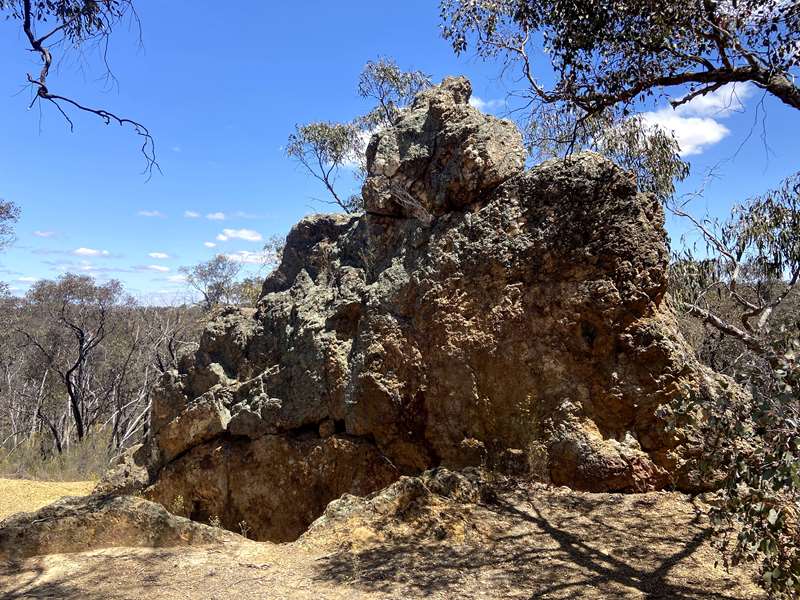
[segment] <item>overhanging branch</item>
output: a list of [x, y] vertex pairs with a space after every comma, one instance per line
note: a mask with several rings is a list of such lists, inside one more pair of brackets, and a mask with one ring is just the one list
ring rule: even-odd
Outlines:
[[[74, 131], [74, 123], [65, 110], [61, 103], [70, 105], [77, 110], [98, 116], [107, 125], [115, 123], [121, 126], [130, 126], [143, 140], [140, 150], [146, 161], [144, 172], [149, 180], [155, 170], [162, 172], [157, 161], [154, 140], [148, 129], [141, 123], [131, 119], [119, 116], [107, 110], [88, 107], [70, 98], [57, 94], [51, 93], [46, 83], [52, 63], [52, 54], [44, 42], [57, 33], [65, 31], [78, 17], [68, 19], [41, 37], [36, 36], [33, 26], [33, 10], [31, 0], [23, 0], [23, 30], [30, 46], [30, 51], [38, 53], [41, 59], [42, 65], [38, 78], [27, 73], [27, 81], [36, 88], [36, 93], [31, 103], [31, 107], [38, 101], [44, 100], [53, 104], [68, 123], [71, 131]], [[106, 20], [105, 36], [111, 24]]]

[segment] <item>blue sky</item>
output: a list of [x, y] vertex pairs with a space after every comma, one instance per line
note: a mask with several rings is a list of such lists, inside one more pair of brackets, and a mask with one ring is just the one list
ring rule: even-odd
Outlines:
[[[222, 252], [249, 258], [271, 234], [284, 234], [302, 215], [329, 210], [312, 199], [324, 195], [315, 182], [283, 155], [282, 147], [295, 124], [316, 120], [348, 120], [367, 108], [354, 91], [363, 63], [380, 55], [393, 56], [402, 67], [424, 69], [436, 80], [451, 74], [467, 74], [486, 109], [502, 114], [505, 95], [516, 87], [512, 78], [499, 79], [500, 65], [454, 55], [438, 32], [438, 3], [432, 0], [276, 3], [250, 0], [229, 4], [202, 0], [138, 0], [144, 46], [140, 49], [135, 31], [121, 28], [111, 40], [110, 63], [120, 85], [106, 85], [94, 53], [66, 61], [50, 74], [51, 90], [141, 121], [153, 132], [163, 173], [146, 182], [136, 136], [128, 129], [104, 125], [91, 116], [74, 114], [74, 134], [51, 107], [27, 110], [31, 93], [23, 87], [26, 72], [38, 70], [14, 22], [0, 21], [0, 104], [4, 133], [0, 142], [0, 197], [16, 202], [23, 209], [15, 245], [0, 257], [1, 278], [21, 294], [35, 278], [52, 278], [66, 271], [88, 272], [100, 279], [119, 278], [135, 296], [172, 298], [184, 290], [176, 269]], [[719, 164], [717, 175], [694, 206], [697, 213], [725, 214], [731, 203], [761, 191], [798, 169], [796, 157], [800, 115], [752, 88], [738, 89], [742, 109], [730, 112], [725, 98], [715, 98], [675, 114], [662, 106], [645, 107], [654, 121], [676, 129], [696, 173], [683, 187], [683, 191], [696, 190], [706, 169]], [[670, 219], [670, 234], [677, 239], [684, 227]]]

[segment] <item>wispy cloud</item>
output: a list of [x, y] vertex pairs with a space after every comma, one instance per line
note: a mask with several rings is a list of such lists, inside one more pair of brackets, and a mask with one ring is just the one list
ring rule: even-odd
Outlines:
[[239, 239], [252, 242], [257, 242], [263, 239], [261, 234], [251, 229], [230, 229], [226, 228], [221, 233], [217, 235], [216, 239], [219, 241], [227, 241], [231, 239]]
[[181, 146], [177, 145], [171, 148], [172, 152], [179, 153], [183, 152]]
[[214, 212], [206, 215], [206, 218], [210, 220], [214, 220], [221, 221], [226, 219], [226, 216], [224, 212]]
[[151, 252], [147, 255], [154, 259], [162, 260], [171, 258], [170, 257], [170, 255], [166, 253], [162, 252]]
[[119, 258], [123, 255], [118, 254], [114, 254], [107, 250], [84, 247], [80, 247], [71, 250], [42, 248], [33, 248], [30, 253], [41, 256], [71, 256], [88, 257], [111, 258]]
[[187, 218], [192, 219], [196, 219], [201, 217], [201, 213], [191, 210], [186, 210], [184, 213], [184, 217]]
[[33, 232], [33, 236], [40, 238], [52, 238], [56, 236], [58, 234], [54, 231], [49, 231], [37, 230]]
[[92, 257], [107, 257], [112, 254], [107, 250], [94, 249], [94, 248], [81, 247], [72, 251], [72, 254], [77, 256]]
[[718, 120], [744, 110], [744, 101], [754, 93], [754, 87], [749, 84], [729, 84], [704, 96], [699, 96], [675, 109], [668, 107], [641, 114], [646, 123], [660, 127], [674, 135], [680, 147], [680, 154], [684, 156], [699, 155], [710, 146], [719, 142], [730, 134], [730, 130]]
[[136, 267], [137, 270], [144, 271], [150, 271], [162, 273], [166, 273], [170, 271], [170, 268], [162, 265], [147, 265], [143, 266]]
[[232, 261], [244, 264], [265, 264], [270, 262], [270, 258], [265, 252], [253, 252], [244, 250], [234, 253], [225, 254], [226, 257]]
[[206, 241], [205, 243], [204, 241], [204, 246], [208, 248], [214, 248], [218, 245], [216, 243], [208, 241]]
[[238, 218], [250, 220], [258, 220], [266, 218], [266, 216], [247, 212], [243, 211], [238, 211], [233, 215]]
[[27, 276], [23, 276], [18, 278], [17, 281], [23, 283], [33, 283], [39, 281], [40, 278]]
[[156, 210], [139, 210], [138, 215], [143, 217], [158, 218], [164, 218], [166, 215], [161, 212], [162, 211]]
[[505, 100], [495, 99], [485, 100], [477, 96], [472, 96], [469, 101], [470, 105], [482, 112], [492, 112], [497, 109], [505, 106], [506, 104]]
[[168, 282], [175, 283], [182, 283], [186, 282], [186, 276], [181, 274], [176, 274], [178, 275], [172, 275], [166, 278]]
[[42, 263], [49, 265], [52, 271], [60, 273], [72, 272], [76, 272], [98, 275], [107, 275], [125, 273], [129, 273], [133, 271], [127, 268], [113, 267], [101, 267], [94, 264], [88, 260], [81, 260], [77, 262], [73, 261], [51, 261], [47, 260]]

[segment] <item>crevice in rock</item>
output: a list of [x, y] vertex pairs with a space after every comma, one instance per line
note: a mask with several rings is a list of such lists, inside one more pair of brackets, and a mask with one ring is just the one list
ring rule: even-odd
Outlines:
[[[287, 430], [282, 431], [274, 435], [284, 435], [290, 438], [297, 439], [302, 439], [306, 440], [311, 439], [321, 439], [319, 432], [320, 423], [311, 423]], [[267, 435], [273, 435], [272, 433]]]
[[[372, 434], [354, 435], [346, 433], [345, 420], [325, 419], [318, 423], [311, 423], [278, 433], [269, 433], [255, 439], [226, 432], [186, 449], [154, 473], [150, 486], [145, 491], [145, 496], [162, 504], [170, 511], [205, 525], [217, 519], [221, 528], [240, 534], [246, 529], [250, 538], [257, 541], [290, 542], [302, 535], [316, 518], [322, 515], [328, 503], [347, 493], [367, 494], [381, 490], [406, 474], [419, 474], [401, 472], [382, 452]], [[291, 500], [295, 492], [277, 483], [270, 483], [261, 491], [248, 491], [248, 487], [265, 484], [252, 479], [260, 474], [264, 448], [276, 448], [289, 454], [285, 476], [291, 483], [310, 477], [302, 489], [303, 497], [294, 504]], [[303, 462], [316, 453], [323, 453], [323, 463], [336, 470], [344, 466], [344, 473], [331, 481], [319, 480], [317, 468]], [[352, 489], [351, 482], [372, 471], [378, 474], [374, 484], [368, 479], [364, 488]], [[277, 497], [284, 500], [286, 505], [282, 511], [261, 510]], [[218, 494], [211, 494], [203, 488], [203, 480], [222, 482]], [[184, 491], [186, 472], [200, 472], [195, 482], [189, 482], [188, 491]], [[327, 437], [320, 436], [320, 427], [330, 423], [331, 433]], [[347, 452], [340, 456], [335, 449], [344, 443]], [[214, 451], [222, 453], [220, 461], [212, 459]]]
[[598, 335], [598, 331], [596, 327], [591, 323], [584, 320], [580, 324], [581, 335], [590, 350], [594, 349], [594, 345]]

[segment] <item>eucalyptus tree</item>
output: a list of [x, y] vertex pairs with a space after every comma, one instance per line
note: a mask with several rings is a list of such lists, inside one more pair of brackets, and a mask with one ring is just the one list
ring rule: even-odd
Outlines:
[[[146, 427], [152, 388], [165, 371], [176, 368], [181, 357], [197, 348], [196, 341], [203, 327], [202, 312], [191, 306], [142, 306], [127, 296], [118, 282], [98, 283], [88, 276], [68, 274], [56, 279], [36, 282], [25, 296], [0, 295], [0, 462], [26, 470], [26, 461], [36, 457], [35, 446], [39, 446], [38, 454], [46, 463], [56, 454], [56, 460], [73, 460], [93, 448], [97, 449], [97, 464], [139, 440]], [[86, 474], [81, 465], [71, 464], [77, 471]], [[84, 449], [74, 455], [68, 453], [79, 446]]]
[[[739, 440], [737, 452], [732, 456], [730, 473], [715, 516], [724, 523], [736, 522], [736, 539], [723, 538], [734, 560], [748, 559], [761, 561], [764, 579], [776, 597], [795, 597], [800, 591], [800, 528], [800, 310], [800, 173], [785, 180], [776, 188], [736, 206], [729, 218], [722, 220], [700, 220], [685, 212], [701, 233], [704, 244], [697, 248], [686, 244], [676, 256], [671, 269], [671, 297], [678, 310], [696, 318], [712, 332], [698, 348], [702, 359], [747, 387], [752, 392], [752, 404], [734, 405], [707, 398], [703, 406], [688, 405], [680, 409], [686, 416], [697, 408], [709, 416], [726, 438]], [[756, 428], [745, 425], [753, 420]]]
[[342, 170], [349, 166], [359, 171], [364, 167], [359, 160], [363, 152], [364, 143], [359, 127], [352, 123], [315, 122], [296, 126], [294, 133], [290, 134], [286, 148], [287, 155], [295, 160], [313, 177], [322, 183], [331, 200], [326, 202], [333, 203], [346, 212], [357, 212], [361, 206], [361, 198], [356, 195], [347, 196], [337, 189], [336, 184]]
[[0, 199], [0, 250], [6, 247], [14, 240], [14, 224], [18, 221], [20, 214], [19, 207], [12, 202]]
[[114, 280], [99, 286], [91, 277], [67, 274], [54, 281], [42, 280], [34, 284], [26, 295], [14, 326], [21, 339], [21, 345], [32, 358], [30, 369], [43, 374], [41, 387], [52, 392], [52, 402], [47, 405], [45, 395], [40, 396], [36, 414], [47, 426], [53, 436], [56, 447], [61, 452], [65, 441], [65, 419], [60, 424], [47, 409], [54, 409], [59, 417], [58, 397], [66, 397], [67, 411], [63, 417], [69, 416], [77, 438], [80, 442], [113, 399], [114, 386], [112, 381], [100, 382], [102, 371], [100, 365], [106, 357], [103, 344], [111, 336], [115, 335], [119, 323], [112, 319], [112, 311], [124, 301], [121, 284]]
[[359, 77], [358, 94], [361, 98], [375, 102], [375, 107], [365, 115], [356, 120], [363, 128], [369, 130], [391, 126], [400, 115], [403, 109], [410, 104], [418, 93], [431, 85], [431, 78], [421, 70], [403, 71], [391, 58], [380, 58], [376, 60], [367, 62]]
[[[680, 215], [690, 219], [701, 233], [704, 244], [698, 251], [687, 244], [678, 252], [671, 271], [673, 297], [679, 307], [740, 343], [741, 347], [761, 357], [768, 357], [771, 351], [770, 343], [774, 336], [776, 318], [797, 319], [797, 323], [780, 322], [779, 326], [800, 326], [800, 318], [795, 297], [800, 279], [800, 173], [785, 180], [776, 188], [735, 206], [730, 216], [723, 220], [699, 220], [678, 208], [674, 208]], [[722, 295], [727, 301], [727, 315], [717, 311]], [[791, 310], [787, 315], [783, 309], [791, 302]]]
[[205, 310], [210, 310], [216, 306], [231, 303], [235, 295], [237, 280], [243, 265], [222, 254], [220, 254], [207, 261], [191, 266], [180, 267], [180, 271], [186, 278], [188, 285], [201, 295], [201, 304]]
[[[732, 83], [751, 82], [789, 106], [800, 109], [800, 88], [796, 83], [800, 62], [800, 5], [794, 0], [587, 0], [441, 0], [442, 32], [459, 54], [472, 46], [481, 57], [503, 60], [520, 67], [531, 101], [577, 107], [585, 115], [598, 114], [608, 109], [626, 115], [634, 103], [655, 95], [666, 94], [674, 108]], [[555, 75], [553, 84], [547, 85], [534, 57], [541, 51]]]
[[430, 85], [430, 78], [421, 71], [403, 71], [392, 59], [382, 58], [367, 63], [360, 76], [357, 91], [360, 97], [374, 102], [374, 106], [365, 114], [348, 123], [340, 123], [324, 121], [298, 125], [289, 137], [286, 149], [287, 155], [295, 160], [313, 177], [321, 182], [330, 198], [327, 202], [332, 203], [348, 213], [362, 210], [363, 202], [359, 194], [346, 195], [336, 185], [343, 171], [349, 170], [359, 182], [365, 175], [365, 152], [371, 133], [391, 125], [419, 91]]

